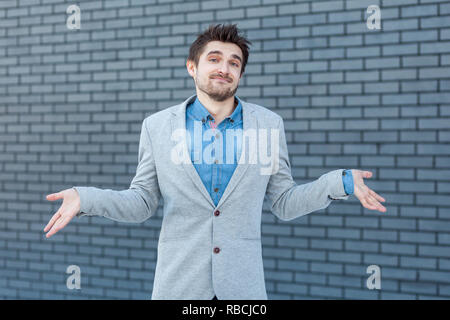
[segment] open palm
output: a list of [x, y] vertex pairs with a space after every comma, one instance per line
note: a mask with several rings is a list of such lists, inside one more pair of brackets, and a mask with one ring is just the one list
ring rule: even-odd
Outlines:
[[381, 212], [385, 212], [388, 210], [378, 201], [385, 202], [385, 199], [372, 190], [364, 184], [364, 178], [372, 178], [372, 172], [353, 169], [351, 170], [352, 174], [354, 183], [354, 194], [360, 201], [363, 206], [371, 210], [377, 210]]
[[77, 214], [80, 210], [80, 198], [77, 191], [73, 188], [71, 188], [52, 194], [46, 196], [47, 200], [52, 201], [63, 199], [63, 203], [58, 210], [52, 217], [44, 229], [44, 232], [50, 231], [46, 235], [47, 238], [51, 237], [54, 234], [65, 227]]

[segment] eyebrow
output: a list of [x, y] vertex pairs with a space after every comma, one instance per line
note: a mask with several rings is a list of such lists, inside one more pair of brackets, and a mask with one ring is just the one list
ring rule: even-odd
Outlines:
[[[212, 54], [224, 55], [223, 54], [221, 51], [217, 50], [212, 50], [214, 51], [210, 51], [207, 55], [208, 56]], [[238, 60], [242, 63], [242, 59], [237, 55], [236, 54], [232, 54], [232, 57]]]

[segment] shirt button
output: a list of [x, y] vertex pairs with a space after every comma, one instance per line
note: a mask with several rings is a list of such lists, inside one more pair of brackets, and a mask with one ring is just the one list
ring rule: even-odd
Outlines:
[[218, 188], [214, 188], [214, 192], [218, 192], [219, 189]]
[[213, 162], [216, 164], [218, 164], [218, 160], [217, 159]]
[[214, 249], [214, 253], [216, 253], [216, 254], [220, 252], [220, 248], [216, 247]]
[[214, 213], [215, 216], [219, 216], [220, 215], [220, 211], [218, 210], [217, 209]]
[[205, 119], [203, 117], [202, 122], [203, 123], [205, 123]]
[[229, 120], [231, 121], [229, 122], [234, 123], [234, 120], [232, 119]]

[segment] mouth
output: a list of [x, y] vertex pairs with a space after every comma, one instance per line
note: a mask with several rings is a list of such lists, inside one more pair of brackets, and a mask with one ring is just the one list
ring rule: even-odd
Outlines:
[[222, 82], [229, 82], [229, 81], [223, 78], [213, 78], [213, 80], [216, 80]]

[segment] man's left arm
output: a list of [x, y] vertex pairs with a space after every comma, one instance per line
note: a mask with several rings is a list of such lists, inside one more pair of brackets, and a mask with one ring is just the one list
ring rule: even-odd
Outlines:
[[[297, 185], [292, 177], [285, 134], [283, 121], [281, 117], [278, 126], [279, 134], [279, 157], [278, 170], [274, 173], [270, 177], [266, 192], [266, 196], [269, 201], [272, 213], [282, 220], [288, 221], [315, 211], [326, 208], [334, 200], [347, 200], [350, 195], [353, 194], [359, 198], [364, 207], [374, 210], [385, 212], [387, 210], [377, 201], [385, 201], [382, 197], [378, 195], [364, 184], [363, 179], [371, 177], [371, 172], [351, 169], [351, 181], [353, 185], [350, 185], [345, 176], [349, 172], [345, 169], [339, 169], [328, 172], [322, 175], [317, 179], [311, 182], [305, 184]], [[353, 186], [353, 193], [350, 194], [345, 191], [351, 189]]]

